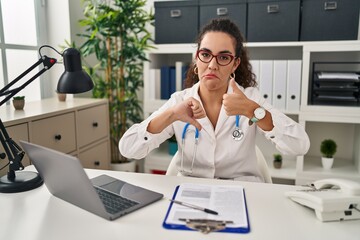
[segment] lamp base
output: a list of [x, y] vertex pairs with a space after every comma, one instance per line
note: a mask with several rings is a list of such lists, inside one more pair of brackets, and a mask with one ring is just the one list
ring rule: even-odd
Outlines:
[[20, 172], [16, 172], [16, 175], [14, 180], [9, 180], [6, 174], [5, 176], [4, 176], [0, 178], [0, 192], [3, 193], [12, 193], [28, 191], [36, 188], [41, 186], [43, 183], [43, 181], [39, 174], [34, 172], [18, 171]]

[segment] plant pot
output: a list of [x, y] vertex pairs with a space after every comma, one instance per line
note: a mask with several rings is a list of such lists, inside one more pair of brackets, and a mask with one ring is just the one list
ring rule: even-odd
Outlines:
[[275, 169], [280, 169], [282, 166], [282, 161], [273, 161], [273, 165]]
[[323, 168], [329, 170], [327, 169], [331, 169], [334, 161], [334, 158], [330, 158], [322, 157], [321, 160]]
[[134, 160], [129, 160], [131, 161], [120, 163], [111, 163], [111, 169], [115, 171], [120, 171], [131, 172], [135, 172], [136, 170], [136, 161]]
[[13, 99], [13, 105], [16, 111], [17, 110], [23, 110], [25, 104], [25, 100], [23, 99]]
[[168, 153], [173, 156], [177, 152], [178, 148], [177, 142], [168, 142]]
[[62, 102], [66, 101], [66, 94], [64, 93], [57, 93], [58, 99], [61, 103]]

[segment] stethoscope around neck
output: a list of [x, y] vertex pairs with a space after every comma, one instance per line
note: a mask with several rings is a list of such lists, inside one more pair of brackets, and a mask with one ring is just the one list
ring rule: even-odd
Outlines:
[[[192, 129], [189, 129], [190, 123], [186, 123], [183, 129], [182, 136], [182, 142], [181, 161], [181, 167], [180, 172], [185, 175], [191, 175], [193, 171], [193, 168], [196, 156], [197, 148], [197, 146], [199, 142], [199, 130], [195, 127], [194, 126], [195, 130], [195, 136], [194, 134], [195, 141], [194, 145], [192, 161], [191, 166], [189, 171], [185, 170], [183, 165], [184, 161], [184, 155], [185, 141], [186, 133]], [[239, 141], [243, 139], [244, 135], [244, 132], [240, 129], [239, 124], [240, 126], [240, 116], [236, 114], [235, 129], [232, 133], [232, 137], [235, 141]]]

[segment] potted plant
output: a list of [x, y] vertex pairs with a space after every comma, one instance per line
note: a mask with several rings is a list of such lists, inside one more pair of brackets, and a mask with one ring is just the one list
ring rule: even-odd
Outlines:
[[25, 103], [25, 96], [17, 96], [13, 97], [13, 105], [16, 111], [17, 110], [23, 110]]
[[85, 33], [77, 34], [85, 40], [80, 49], [83, 56], [95, 55], [98, 61], [97, 65], [89, 69], [94, 82], [93, 97], [98, 98], [107, 98], [109, 102], [111, 147], [111, 158], [112, 163], [125, 163], [130, 161], [121, 155], [118, 149], [118, 142], [127, 129], [133, 124], [142, 120], [142, 109], [137, 93], [143, 85], [143, 62], [147, 61], [145, 52], [152, 47], [153, 41], [151, 37], [151, 33], [147, 30], [148, 25], [152, 23], [154, 19], [152, 12], [147, 12], [144, 8], [146, 4], [146, 0], [122, 0], [104, 1], [84, 0], [84, 19], [80, 20], [80, 25], [85, 28]]
[[335, 141], [331, 139], [326, 139], [321, 142], [320, 150], [322, 154], [322, 165], [324, 169], [331, 169], [334, 160], [334, 156], [337, 150], [337, 145]]
[[274, 168], [279, 169], [281, 168], [282, 164], [282, 155], [280, 154], [273, 154], [273, 164]]

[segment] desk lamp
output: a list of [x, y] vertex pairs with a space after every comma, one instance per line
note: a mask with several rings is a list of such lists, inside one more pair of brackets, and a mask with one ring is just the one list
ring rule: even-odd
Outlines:
[[[44, 46], [52, 49], [63, 57], [63, 61], [65, 69], [58, 82], [57, 91], [59, 93], [79, 93], [88, 91], [93, 88], [93, 82], [89, 76], [82, 68], [80, 55], [79, 51], [73, 48], [68, 48], [62, 53], [59, 52], [51, 46], [44, 45], [39, 48], [40, 59], [33, 65], [0, 90], [0, 97], [6, 96], [0, 103], [0, 106], [7, 102], [12, 97], [53, 66], [57, 61], [57, 59], [47, 57], [46, 55], [42, 56], [41, 50]], [[0, 159], [4, 159], [7, 155], [9, 162], [6, 166], [9, 165], [9, 169], [8, 174], [0, 178], [0, 192], [7, 193], [23, 192], [34, 189], [42, 185], [43, 181], [39, 174], [34, 172], [18, 171], [19, 170], [23, 170], [24, 168], [21, 162], [25, 154], [25, 153], [21, 148], [8, 134], [0, 118], [0, 140], [5, 152], [6, 153], [0, 153]], [[43, 68], [36, 74], [20, 86], [12, 89], [9, 88], [12, 86], [40, 64], [43, 64]]]

